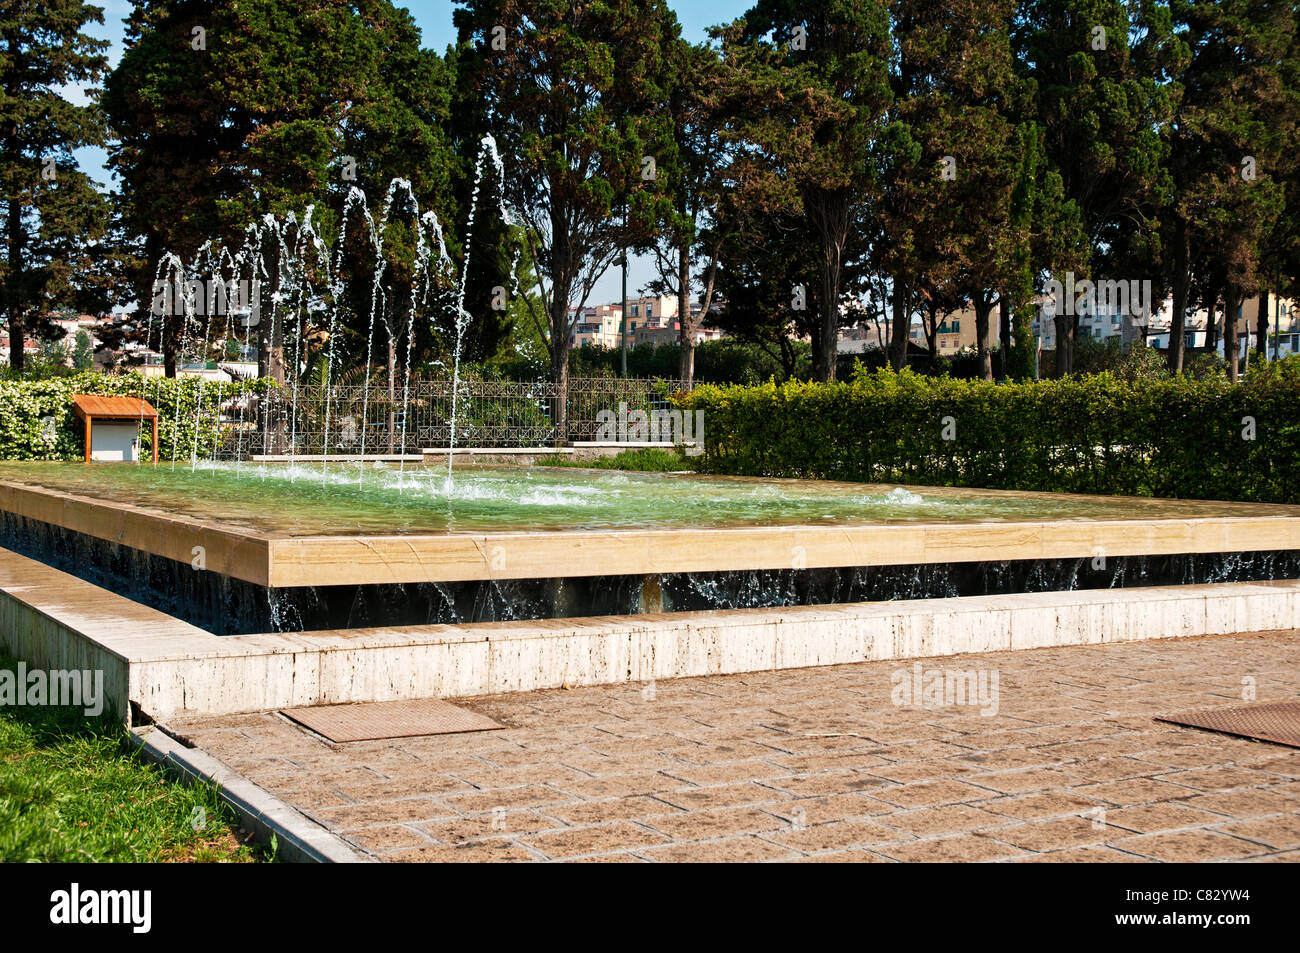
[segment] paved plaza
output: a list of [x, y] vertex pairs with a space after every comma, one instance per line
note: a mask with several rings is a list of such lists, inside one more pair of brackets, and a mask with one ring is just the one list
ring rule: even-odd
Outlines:
[[[1294, 700], [1300, 693], [1300, 631], [955, 656], [914, 662], [882, 662], [482, 697], [460, 703], [504, 723], [506, 730], [333, 745], [273, 713], [177, 721], [165, 726], [369, 853], [387, 861], [1187, 861], [1300, 860], [1300, 754], [1298, 750], [1156, 722], [1155, 715], [1244, 703]], [[954, 698], [906, 698], [936, 672], [962, 674], [983, 696], [953, 705]]]

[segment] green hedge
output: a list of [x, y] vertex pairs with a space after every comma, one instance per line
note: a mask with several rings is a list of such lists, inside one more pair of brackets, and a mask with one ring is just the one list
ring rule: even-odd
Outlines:
[[[143, 396], [159, 411], [160, 459], [171, 459], [174, 448], [177, 459], [189, 459], [195, 443], [195, 409], [201, 395], [202, 406], [198, 418], [198, 445], [201, 458], [210, 455], [214, 439], [219, 438], [220, 405], [236, 395], [266, 391], [269, 382], [260, 381], [238, 384], [201, 383], [196, 377], [142, 379], [139, 374], [110, 375], [89, 372], [58, 378], [0, 380], [0, 460], [80, 460], [84, 455], [84, 430], [72, 411], [72, 395]], [[142, 453], [151, 453], [151, 430], [145, 426]], [[54, 418], [53, 439], [47, 438], [46, 418]]]
[[[878, 370], [845, 382], [825, 384], [798, 382], [752, 386], [702, 387], [678, 399], [683, 406], [704, 411], [705, 454], [696, 460], [703, 472], [926, 485], [1271, 502], [1300, 502], [1300, 356], [1256, 368], [1238, 386], [1216, 378], [1124, 381], [1108, 374], [1040, 382], [998, 384]], [[1248, 417], [1254, 420], [1254, 439], [1243, 439]]]

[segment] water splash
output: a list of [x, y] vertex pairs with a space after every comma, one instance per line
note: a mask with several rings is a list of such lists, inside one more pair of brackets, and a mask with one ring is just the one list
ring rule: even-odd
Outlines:
[[[177, 363], [183, 365], [197, 348], [199, 360], [207, 360], [217, 331], [221, 340], [232, 340], [230, 313], [220, 322], [210, 306], [198, 309], [194, 290], [216, 283], [241, 288], [251, 284], [254, 307], [243, 327], [242, 355], [250, 353], [254, 323], [267, 342], [277, 377], [282, 376], [289, 392], [287, 402], [258, 397], [257, 424], [265, 454], [285, 453], [293, 463], [302, 451], [303, 420], [299, 402], [313, 359], [307, 339], [313, 330], [324, 333], [323, 360], [324, 413], [320, 434], [321, 468], [328, 468], [332, 452], [348, 450], [354, 438], [345, 431], [337, 442], [334, 386], [338, 364], [339, 316], [350, 298], [344, 249], [358, 227], [371, 260], [366, 321], [365, 368], [359, 438], [361, 459], [373, 452], [370, 413], [375, 340], [381, 312], [389, 350], [389, 450], [400, 449], [399, 469], [405, 468], [412, 385], [412, 350], [419, 320], [435, 321], [430, 301], [437, 289], [453, 290], [452, 393], [449, 451], [454, 451], [457, 433], [459, 377], [465, 334], [473, 319], [465, 307], [472, 241], [486, 173], [489, 166], [499, 183], [497, 210], [505, 227], [514, 228], [515, 220], [504, 200], [505, 168], [494, 137], [483, 136], [475, 162], [473, 187], [464, 234], [464, 254], [458, 268], [448, 251], [444, 229], [435, 212], [422, 209], [410, 180], [393, 178], [384, 194], [378, 216], [372, 213], [366, 194], [354, 185], [344, 198], [337, 235], [331, 247], [315, 223], [316, 206], [308, 206], [303, 214], [267, 215], [246, 227], [238, 240], [229, 246], [208, 240], [188, 263], [170, 251], [161, 255], [155, 271], [155, 289], [164, 278], [180, 292], [173, 313], [150, 315], [145, 345], [163, 348], [179, 333]], [[400, 332], [388, 318], [390, 304], [384, 282], [390, 267], [385, 253], [389, 229], [397, 215], [408, 215], [415, 226], [400, 382], [400, 419], [393, 425]], [[193, 470], [204, 456], [214, 461], [220, 453], [220, 426], [208, 453], [201, 452], [198, 437], [206, 380], [200, 373], [189, 465]], [[172, 469], [179, 457], [179, 400], [172, 424]], [[520, 248], [514, 248], [509, 285], [515, 294], [520, 294], [517, 272]], [[248, 378], [243, 377], [237, 406], [242, 414], [249, 409]], [[266, 284], [273, 285], [266, 316], [260, 313]], [[234, 453], [242, 464], [242, 442]], [[285, 336], [293, 338], [289, 349], [282, 343]]]
[[[464, 307], [470, 260], [470, 250], [474, 222], [482, 181], [484, 159], [490, 155], [501, 186], [498, 209], [504, 223], [508, 228], [514, 226], [514, 221], [504, 201], [504, 165], [494, 138], [489, 134], [483, 138], [475, 165], [475, 176], [465, 240], [465, 258], [461, 273], [455, 312], [456, 337], [454, 351], [451, 418], [449, 429], [449, 443], [447, 467], [447, 481], [449, 489], [452, 482], [458, 408], [460, 364], [464, 333], [472, 319]], [[516, 247], [510, 270], [513, 292], [519, 293], [517, 271], [519, 251]]]

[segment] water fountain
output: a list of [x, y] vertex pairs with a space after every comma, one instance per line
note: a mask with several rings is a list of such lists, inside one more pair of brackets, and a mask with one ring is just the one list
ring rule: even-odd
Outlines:
[[260, 466], [254, 475], [227, 462], [176, 468], [126, 464], [0, 463], [0, 639], [18, 655], [55, 668], [63, 658], [89, 659], [111, 673], [120, 699], [149, 714], [234, 712], [309, 704], [457, 695], [964, 652], [1296, 628], [1300, 621], [1300, 507], [731, 478], [530, 469], [460, 473], [452, 494], [444, 478], [410, 481], [395, 468], [359, 475], [357, 464]]
[[[433, 210], [422, 211], [410, 180], [395, 178], [389, 183], [376, 218], [363, 191], [353, 185], [343, 201], [337, 238], [332, 249], [315, 224], [316, 207], [278, 217], [269, 214], [247, 227], [234, 248], [209, 240], [188, 263], [171, 252], [161, 257], [155, 272], [155, 288], [166, 288], [161, 314], [151, 314], [144, 334], [149, 348], [179, 330], [181, 363], [196, 345], [199, 359], [206, 359], [216, 330], [223, 340], [231, 340], [233, 311], [227, 303], [231, 296], [250, 312], [243, 324], [243, 351], [248, 351], [253, 328], [259, 325], [264, 286], [274, 286], [264, 329], [272, 347], [292, 328], [292, 367], [278, 369], [286, 379], [288, 422], [284, 439], [291, 474], [299, 454], [300, 397], [311, 357], [305, 351], [310, 322], [328, 316], [315, 330], [326, 332], [324, 420], [319, 436], [321, 469], [329, 468], [333, 435], [339, 313], [348, 292], [344, 255], [351, 228], [359, 221], [372, 257], [358, 459], [366, 460], [371, 429], [368, 419], [378, 315], [384, 303], [385, 244], [388, 227], [400, 211], [417, 224], [402, 374], [399, 446], [405, 448], [410, 404], [412, 342], [418, 318], [431, 319], [429, 299], [436, 283], [444, 281], [454, 288], [451, 399], [447, 480], [451, 480], [458, 419], [461, 363], [466, 331], [473, 318], [465, 307], [473, 234], [486, 173], [490, 167], [499, 184], [504, 183], [505, 167], [492, 136], [481, 139], [464, 233], [464, 254], [458, 268], [448, 251], [442, 225]], [[197, 441], [204, 380], [200, 375], [189, 467], [215, 463], [221, 448], [216, 440], [204, 458]], [[281, 421], [274, 420], [269, 401], [259, 423], [264, 452], [279, 449]], [[515, 222], [499, 191], [497, 211], [507, 228]], [[511, 266], [510, 289], [518, 295], [517, 248]], [[275, 263], [275, 275], [267, 273], [267, 246]], [[170, 465], [174, 470], [180, 448], [174, 440]], [[216, 308], [211, 290], [227, 290]], [[172, 423], [174, 433], [179, 426], [179, 403]], [[365, 468], [360, 468], [356, 479], [365, 480]], [[240, 397], [247, 404], [246, 386]]]
[[[471, 244], [485, 172], [505, 176], [495, 143], [486, 136], [478, 153], [462, 262], [452, 261], [437, 216], [419, 208], [409, 181], [393, 180], [375, 217], [360, 189], [348, 191], [333, 246], [319, 233], [315, 209], [254, 223], [232, 248], [209, 241], [187, 262], [169, 253], [155, 274], [175, 287], [181, 355], [242, 334], [245, 353], [263, 318], [273, 346], [292, 330], [281, 401], [258, 401], [261, 460], [200, 443], [200, 399], [183, 465], [179, 438], [165, 464], [0, 463], [0, 624], [0, 639], [35, 662], [85, 653], [120, 673], [120, 696], [148, 712], [257, 710], [277, 705], [466, 693], [1088, 641], [1103, 617], [1106, 638], [1144, 638], [1300, 626], [1300, 507], [783, 480], [521, 468], [454, 474]], [[378, 467], [369, 422], [373, 349], [383, 285], [386, 229], [398, 213], [416, 223], [400, 399], [401, 449], [395, 468]], [[453, 338], [447, 466], [407, 468], [405, 454], [412, 398], [411, 343], [417, 320], [428, 319], [435, 288], [449, 295]], [[336, 393], [340, 309], [348, 291], [343, 247], [355, 228], [373, 256], [358, 454], [352, 454]], [[213, 280], [250, 288], [247, 304], [256, 308], [270, 282], [269, 308], [235, 328], [240, 309], [198, 307], [197, 290]], [[314, 359], [325, 395], [319, 431], [302, 402]], [[314, 356], [307, 342], [309, 330], [326, 335]], [[157, 321], [145, 334], [160, 343], [168, 329]]]

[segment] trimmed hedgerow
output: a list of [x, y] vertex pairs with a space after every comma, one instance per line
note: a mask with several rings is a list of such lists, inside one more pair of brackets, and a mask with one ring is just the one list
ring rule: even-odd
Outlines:
[[[188, 458], [195, 447], [196, 407], [201, 397], [202, 406], [197, 419], [199, 456], [207, 456], [219, 435], [220, 405], [238, 395], [265, 392], [268, 381], [226, 384], [199, 381], [198, 377], [142, 379], [138, 374], [110, 375], [88, 372], [62, 378], [0, 380], [0, 460], [77, 460], [84, 456], [84, 432], [72, 409], [73, 395], [142, 396], [159, 411], [160, 458]], [[151, 453], [151, 429], [146, 425], [143, 432], [142, 454]]]
[[909, 371], [860, 373], [851, 381], [826, 384], [799, 382], [753, 386], [703, 386], [677, 399], [682, 406], [705, 411], [705, 454], [694, 462], [702, 472], [892, 483], [1270, 502], [1300, 502], [1300, 356], [1254, 369], [1236, 386], [1223, 379], [1122, 380], [1108, 374], [1029, 383], [1003, 383], [923, 377]]

